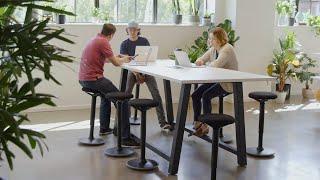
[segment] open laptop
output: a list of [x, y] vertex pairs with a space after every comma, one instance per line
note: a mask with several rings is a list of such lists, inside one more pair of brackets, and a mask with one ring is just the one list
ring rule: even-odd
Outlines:
[[156, 61], [157, 58], [158, 48], [157, 46], [136, 46], [135, 54], [135, 58], [129, 63], [129, 65], [134, 66], [145, 66], [149, 63], [147, 62], [152, 62]]
[[183, 51], [174, 51], [175, 56], [179, 64], [180, 65], [175, 65], [177, 66], [183, 67], [198, 68], [202, 68], [206, 66], [198, 66], [195, 64], [190, 62], [190, 60], [187, 53]]

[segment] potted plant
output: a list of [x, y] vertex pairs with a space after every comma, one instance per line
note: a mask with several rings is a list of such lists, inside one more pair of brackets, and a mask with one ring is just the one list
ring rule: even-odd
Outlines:
[[312, 28], [315, 32], [317, 36], [320, 36], [320, 16], [312, 16], [310, 15], [307, 20], [307, 22], [308, 26], [312, 27]]
[[[58, 13], [60, 12], [56, 13], [56, 23], [59, 24], [65, 24], [66, 22], [66, 14], [62, 13]], [[54, 7], [54, 8], [63, 11], [61, 12], [66, 12], [67, 5], [66, 5], [62, 3], [63, 4], [59, 4]]]
[[100, 21], [101, 14], [100, 16], [101, 12], [100, 14], [100, 9], [95, 7], [95, 8], [92, 9], [92, 15], [93, 21], [91, 22], [95, 23], [99, 23]]
[[172, 8], [173, 14], [173, 20], [175, 24], [181, 24], [182, 22], [182, 18], [180, 4], [179, 0], [172, 0], [173, 6], [173, 10]]
[[287, 79], [297, 78], [296, 75], [296, 70], [299, 66], [299, 61], [296, 56], [297, 52], [295, 48], [296, 38], [295, 34], [292, 32], [288, 32], [284, 39], [279, 39], [280, 45], [280, 51], [274, 51], [274, 54], [272, 63], [268, 65], [267, 72], [269, 76], [272, 76], [277, 78], [276, 92], [277, 92], [278, 96], [278, 102], [283, 103], [284, 101], [290, 97], [290, 91], [291, 85], [286, 83]]
[[193, 25], [198, 25], [200, 22], [199, 12], [200, 6], [200, 2], [201, 4], [200, 0], [189, 0], [189, 9], [190, 15], [186, 17], [188, 17], [188, 22]]
[[205, 26], [210, 26], [211, 24], [211, 18], [214, 14], [215, 13], [210, 13], [206, 12], [204, 16], [202, 18], [202, 25]]
[[284, 0], [279, 0], [281, 1], [277, 1], [276, 5], [276, 9], [278, 17], [278, 26], [288, 26], [288, 25], [292, 26], [294, 25], [295, 17], [295, 13], [296, 5], [292, 1]]
[[[33, 158], [32, 151], [38, 147], [42, 155], [46, 145], [44, 142], [45, 137], [42, 133], [28, 129], [21, 128], [21, 124], [29, 121], [28, 117], [22, 112], [28, 109], [34, 107], [44, 104], [52, 106], [55, 105], [52, 100], [53, 95], [37, 92], [36, 88], [42, 81], [42, 79], [33, 77], [40, 72], [42, 72], [45, 80], [52, 80], [59, 84], [51, 72], [51, 68], [55, 62], [73, 62], [70, 56], [61, 55], [65, 50], [49, 43], [53, 40], [61, 40], [67, 43], [74, 43], [63, 36], [64, 30], [58, 27], [48, 27], [49, 19], [40, 21], [36, 20], [32, 20], [32, 10], [37, 9], [49, 11], [56, 13], [63, 13], [63, 11], [49, 7], [34, 4], [37, 0], [23, 1], [6, 1], [0, 4], [1, 11], [0, 16], [0, 103], [0, 159], [6, 159], [11, 171], [13, 168], [13, 160], [15, 157], [13, 150], [14, 146], [22, 150], [29, 158]], [[25, 20], [23, 24], [18, 24], [13, 15], [14, 11], [16, 7], [26, 8]], [[66, 14], [73, 15], [73, 13], [65, 12]]]
[[288, 50], [284, 50], [286, 51], [278, 51], [280, 52], [275, 51], [272, 64], [269, 64], [267, 70], [268, 75], [271, 76], [276, 77], [278, 82], [278, 88], [276, 89], [276, 93], [278, 97], [277, 100], [278, 103], [284, 103], [285, 100], [288, 92], [285, 89], [285, 84], [287, 79], [291, 78], [296, 77], [293, 66], [298, 66], [299, 64], [298, 60], [296, 60], [294, 53], [293, 53]]
[[316, 62], [318, 61], [311, 59], [313, 58], [308, 57], [306, 53], [299, 53], [298, 58], [298, 59], [300, 63], [300, 67], [296, 74], [301, 83], [305, 83], [305, 88], [302, 89], [302, 94], [303, 98], [305, 98], [309, 99], [314, 98], [314, 94], [312, 89], [311, 89], [309, 85], [312, 84], [313, 81], [312, 76], [315, 76], [316, 74], [312, 72], [310, 72], [310, 68], [312, 68], [316, 67]]

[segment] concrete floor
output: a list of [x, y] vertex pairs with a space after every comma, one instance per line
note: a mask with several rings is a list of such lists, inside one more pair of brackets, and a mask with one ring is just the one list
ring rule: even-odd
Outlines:
[[[1, 162], [0, 175], [9, 180], [86, 180], [125, 180], [144, 179], [148, 180], [159, 179], [203, 180], [210, 179], [211, 144], [195, 137], [187, 137], [187, 133], [185, 133], [179, 171], [176, 176], [168, 175], [168, 162], [147, 149], [147, 156], [159, 162], [159, 169], [151, 172], [139, 172], [128, 169], [125, 165], [130, 158], [115, 159], [104, 156], [103, 151], [108, 147], [113, 147], [116, 143], [116, 139], [112, 134], [105, 138], [107, 143], [103, 146], [95, 147], [78, 146], [78, 138], [88, 136], [89, 110], [71, 111], [31, 113], [28, 115], [33, 122], [25, 126], [44, 132], [47, 137], [46, 141], [49, 147], [49, 152], [45, 152], [42, 158], [38, 150], [34, 152], [35, 160], [30, 160], [19, 150], [15, 149], [16, 158], [14, 162], [14, 171], [9, 171], [5, 162]], [[236, 156], [220, 148], [217, 173], [217, 179], [230, 180], [236, 179], [243, 180], [286, 180], [300, 180], [304, 179], [313, 180], [320, 180], [320, 103], [312, 100], [307, 101], [294, 96], [289, 102], [281, 106], [272, 102], [268, 103], [266, 107], [264, 147], [275, 149], [275, 158], [267, 159], [258, 159], [248, 156], [248, 166], [238, 168]], [[155, 111], [149, 111], [147, 126], [147, 141], [169, 154], [172, 140], [172, 133], [160, 130], [156, 120]], [[258, 102], [245, 103], [245, 108], [247, 147], [256, 146], [258, 137]], [[225, 132], [235, 137], [234, 124], [225, 128]], [[233, 105], [225, 102], [225, 112], [233, 115]], [[139, 125], [131, 128], [134, 134], [139, 135]], [[188, 118], [191, 123], [192, 112], [189, 107]], [[218, 107], [214, 106], [214, 112]], [[95, 133], [99, 131], [97, 126]]]

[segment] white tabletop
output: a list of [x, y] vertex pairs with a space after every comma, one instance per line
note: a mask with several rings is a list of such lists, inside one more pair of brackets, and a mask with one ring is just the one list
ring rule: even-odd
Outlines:
[[174, 67], [174, 60], [158, 60], [155, 62], [151, 62], [146, 66], [131, 66], [127, 64], [123, 64], [122, 68], [132, 71], [141, 73], [168, 80], [184, 84], [203, 83], [226, 82], [236, 82], [259, 81], [273, 81], [276, 79], [269, 76], [253, 74], [254, 73], [249, 73], [224, 69], [218, 68], [209, 67], [201, 68], [188, 68], [186, 67], [178, 69]]

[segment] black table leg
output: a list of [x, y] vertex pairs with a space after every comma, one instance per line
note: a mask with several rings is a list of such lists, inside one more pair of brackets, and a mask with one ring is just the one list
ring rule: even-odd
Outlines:
[[235, 121], [236, 129], [236, 136], [237, 152], [237, 157], [238, 163], [241, 167], [247, 165], [246, 148], [245, 126], [244, 116], [244, 112], [243, 93], [243, 89], [242, 82], [235, 82], [237, 83], [233, 83], [234, 103], [235, 118], [236, 122]]
[[172, 145], [170, 158], [169, 167], [169, 173], [172, 175], [176, 174], [178, 170], [179, 166], [180, 157], [182, 146], [183, 137], [186, 119], [187, 116], [188, 104], [190, 94], [191, 84], [183, 84], [181, 87], [180, 97], [179, 102], [177, 115], [175, 129]]
[[167, 119], [169, 124], [172, 125], [173, 125], [174, 121], [174, 117], [173, 110], [172, 100], [171, 85], [169, 80], [163, 80], [165, 96], [166, 108]]
[[129, 70], [123, 69], [121, 71], [121, 75], [120, 80], [119, 89], [121, 92], [125, 92], [127, 79], [128, 71]]

